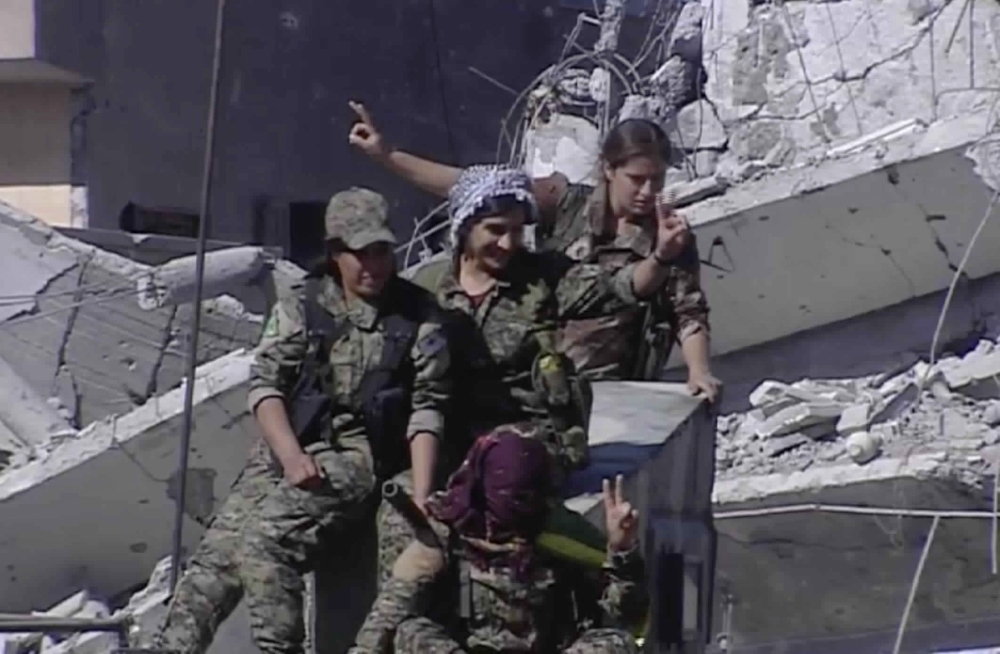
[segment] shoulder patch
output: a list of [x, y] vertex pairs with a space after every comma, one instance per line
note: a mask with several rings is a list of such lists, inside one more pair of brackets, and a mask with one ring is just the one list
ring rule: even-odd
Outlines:
[[436, 355], [447, 345], [447, 341], [441, 331], [435, 330], [418, 340], [416, 346], [421, 355], [429, 358]]
[[263, 338], [272, 338], [277, 337], [279, 333], [278, 318], [275, 312], [272, 312], [267, 321], [264, 327], [263, 334]]

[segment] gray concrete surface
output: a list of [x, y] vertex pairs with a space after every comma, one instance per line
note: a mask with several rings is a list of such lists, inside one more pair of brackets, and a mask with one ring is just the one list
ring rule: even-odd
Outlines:
[[[141, 309], [136, 296], [136, 279], [148, 271], [147, 267], [65, 237], [11, 207], [0, 202], [0, 265], [5, 266], [0, 282], [0, 355], [35, 394], [50, 401], [73, 427], [81, 428], [110, 415], [122, 414], [177, 386], [183, 375], [191, 306], [170, 307], [148, 312]], [[235, 301], [222, 299], [206, 301], [199, 341], [199, 363], [207, 362], [240, 347], [251, 345], [258, 338], [260, 318], [248, 315]]]

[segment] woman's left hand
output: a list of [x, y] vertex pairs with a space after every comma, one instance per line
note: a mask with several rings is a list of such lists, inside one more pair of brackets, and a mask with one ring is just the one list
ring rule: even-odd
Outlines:
[[708, 371], [689, 371], [687, 386], [690, 392], [694, 395], [704, 395], [710, 402], [714, 403], [718, 398], [722, 384], [720, 380], [716, 378]]
[[618, 552], [630, 550], [635, 544], [638, 528], [638, 513], [624, 497], [623, 476], [618, 474], [615, 479], [614, 490], [608, 479], [604, 479], [602, 485], [602, 493], [604, 505], [609, 550]]

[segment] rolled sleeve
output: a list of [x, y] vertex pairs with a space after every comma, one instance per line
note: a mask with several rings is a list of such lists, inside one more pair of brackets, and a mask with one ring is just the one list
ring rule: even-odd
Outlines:
[[297, 297], [287, 297], [276, 302], [270, 312], [250, 368], [248, 406], [252, 414], [264, 399], [275, 397], [286, 399], [291, 392], [306, 354], [308, 344], [305, 332], [301, 299]]
[[412, 408], [407, 430], [407, 437], [411, 439], [419, 433], [429, 433], [439, 438], [443, 435], [445, 409], [450, 400], [452, 389], [450, 375], [450, 350], [443, 325], [437, 321], [429, 321], [421, 324], [411, 354], [414, 367], [414, 378], [412, 394]]
[[693, 335], [699, 333], [710, 334], [709, 313], [709, 306], [700, 282], [700, 262], [696, 244], [692, 239], [692, 245], [678, 263], [671, 270], [664, 290], [677, 318], [677, 341], [681, 342]]

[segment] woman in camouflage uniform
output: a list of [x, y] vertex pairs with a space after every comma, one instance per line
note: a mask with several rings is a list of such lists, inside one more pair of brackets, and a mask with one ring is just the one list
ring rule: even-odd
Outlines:
[[[303, 575], [311, 569], [324, 537], [333, 528], [344, 528], [368, 512], [381, 469], [392, 460], [387, 476], [413, 462], [416, 487], [429, 493], [446, 404], [450, 398], [449, 353], [435, 298], [395, 274], [387, 201], [374, 191], [356, 188], [333, 195], [326, 212], [329, 270], [280, 291], [267, 322], [251, 368], [248, 404], [263, 436], [200, 543], [174, 593], [156, 645], [162, 649], [191, 654], [207, 650], [219, 625], [245, 596], [253, 639], [263, 654], [301, 654], [304, 646]], [[406, 389], [410, 400], [402, 408], [398, 447], [377, 441], [384, 433], [370, 421], [365, 383], [381, 370], [394, 376], [392, 390]], [[314, 361], [319, 395], [330, 399], [330, 412], [317, 414], [315, 438], [308, 439], [295, 419], [302, 400], [295, 390]], [[388, 450], [402, 448], [393, 458]]]
[[[532, 180], [539, 211], [536, 239], [538, 249], [564, 252], [571, 258], [612, 268], [643, 259], [655, 249], [657, 198], [663, 187], [665, 170], [673, 155], [668, 138], [660, 127], [649, 120], [629, 119], [618, 124], [607, 134], [602, 149], [598, 187], [570, 184], [562, 174]], [[679, 342], [688, 370], [688, 389], [715, 401], [721, 384], [710, 372], [708, 306], [700, 284], [700, 260], [693, 235], [680, 255], [672, 260], [663, 288], [642, 307], [628, 306], [608, 315], [572, 321], [563, 326], [561, 347], [573, 360], [580, 372], [590, 379], [657, 379], [667, 362], [673, 342]], [[353, 125], [349, 141], [396, 175], [438, 196], [446, 196], [458, 178], [462, 169], [432, 162], [387, 146], [366, 109], [358, 103], [350, 104], [361, 120]]]
[[[501, 425], [509, 425], [526, 435], [543, 441], [553, 457], [553, 492], [558, 492], [566, 473], [585, 464], [587, 455], [587, 424], [589, 417], [589, 386], [574, 372], [572, 362], [555, 350], [557, 327], [565, 319], [604, 315], [640, 302], [663, 286], [671, 262], [686, 247], [687, 223], [664, 211], [657, 223], [657, 246], [648, 257], [613, 270], [574, 261], [560, 252], [531, 252], [522, 247], [524, 224], [537, 216], [537, 207], [531, 191], [531, 180], [520, 170], [494, 166], [473, 166], [463, 171], [449, 193], [453, 263], [438, 282], [438, 301], [451, 315], [452, 371], [457, 411], [449, 416], [449, 426], [471, 436], [488, 433]], [[355, 652], [385, 651], [386, 639], [385, 619], [376, 605], [359, 634]], [[397, 592], [384, 585], [382, 592]], [[398, 537], [410, 539], [408, 531]], [[400, 551], [397, 541], [391, 548]]]
[[[385, 587], [375, 603], [383, 615], [397, 615], [394, 643], [395, 654], [454, 654], [467, 651], [516, 652], [565, 652], [569, 654], [625, 654], [638, 652], [629, 629], [640, 625], [648, 609], [643, 563], [636, 538], [637, 514], [623, 496], [621, 476], [616, 479], [613, 491], [607, 479], [602, 486], [608, 539], [606, 561], [600, 573], [547, 556], [534, 545], [542, 529], [552, 493], [550, 459], [542, 443], [504, 427], [478, 439], [445, 491], [432, 496], [426, 506], [429, 517], [447, 533], [441, 546], [414, 541], [399, 557], [392, 572], [399, 585]], [[407, 583], [422, 589], [417, 592], [393, 594], [393, 589], [405, 588]]]

